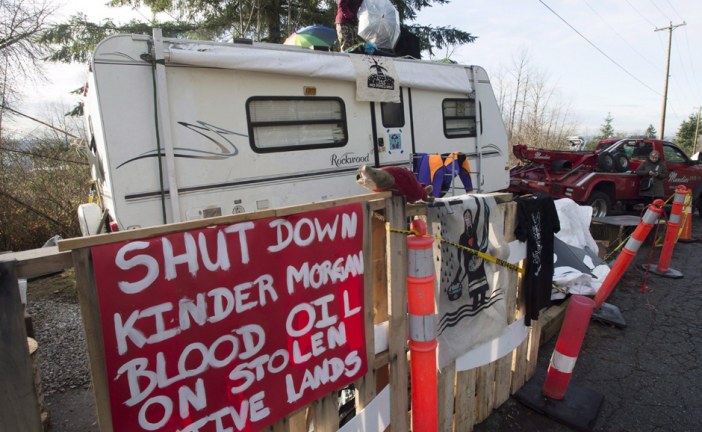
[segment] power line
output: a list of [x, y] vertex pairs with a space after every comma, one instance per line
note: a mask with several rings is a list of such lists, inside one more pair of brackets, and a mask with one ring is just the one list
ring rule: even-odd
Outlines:
[[649, 1], [658, 11], [665, 19], [671, 21], [669, 17], [663, 12], [653, 0], [649, 0]]
[[22, 154], [27, 155], [34, 157], [40, 158], [62, 162], [71, 163], [81, 165], [90, 165], [86, 162], [79, 161], [73, 160], [60, 158], [48, 156], [33, 152], [21, 150], [7, 148], [0, 146], [0, 151]]
[[660, 93], [645, 83], [622, 66], [591, 41], [581, 33], [567, 21], [557, 13], [542, 0], [538, 0], [542, 4], [582, 38], [611, 62], [632, 78], [656, 94], [660, 95]]
[[684, 29], [683, 33], [684, 35], [687, 47], [689, 59], [690, 59], [690, 64], [693, 77], [693, 82], [697, 91], [697, 95], [698, 99], [702, 98], [702, 92], [698, 84], [698, 80], [696, 74], [695, 64], [693, 62], [692, 49], [691, 51], [689, 39], [687, 33], [687, 29]]
[[5, 109], [9, 111], [24, 117], [48, 127], [64, 134], [73, 138], [79, 139], [79, 137], [59, 128], [56, 127], [50, 124], [37, 119], [28, 115], [15, 110], [5, 105], [0, 105], [0, 109]]
[[670, 7], [678, 17], [682, 20], [684, 20], [682, 16], [678, 12], [673, 5], [669, 0], [666, 0], [666, 1]]
[[650, 65], [656, 68], [660, 68], [661, 67], [650, 60], [650, 59], [641, 53], [632, 45], [618, 32], [616, 28], [606, 21], [586, 0], [582, 0], [590, 10], [616, 34], [626, 44], [630, 47], [633, 52], [634, 52], [646, 61]]
[[629, 0], [625, 0], [628, 5], [640, 16], [652, 26], [655, 27], [655, 24], [645, 16], [636, 8], [631, 4]]

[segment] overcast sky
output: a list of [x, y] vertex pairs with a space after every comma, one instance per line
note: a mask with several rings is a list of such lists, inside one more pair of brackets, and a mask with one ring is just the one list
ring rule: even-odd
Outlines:
[[[477, 42], [456, 49], [451, 58], [461, 63], [481, 65], [493, 76], [513, 70], [511, 63], [525, 49], [531, 65], [547, 76], [549, 84], [557, 88], [562, 103], [569, 106], [580, 135], [595, 135], [608, 113], [612, 114], [614, 130], [629, 133], [641, 132], [651, 123], [659, 132], [663, 99], [668, 31], [653, 31], [670, 25], [687, 24], [673, 30], [665, 133], [667, 137], [673, 137], [681, 122], [697, 111], [702, 102], [702, 46], [702, 7], [699, 0], [453, 0], [451, 4], [424, 9], [419, 15], [418, 23], [455, 27], [478, 36]], [[85, 82], [86, 67], [82, 65], [59, 65], [48, 68], [50, 84], [27, 87], [27, 102], [21, 107], [30, 115], [46, 119], [42, 106], [49, 100], [75, 106], [76, 97], [68, 93]], [[101, 0], [72, 0], [60, 10], [66, 16], [82, 11], [95, 21], [110, 16], [119, 22], [144, 16], [127, 8], [106, 8]]]
[[528, 51], [531, 65], [548, 75], [550, 84], [557, 87], [564, 102], [569, 105], [579, 126], [578, 132], [582, 135], [596, 134], [608, 113], [614, 118], [613, 125], [616, 131], [630, 132], [643, 131], [650, 123], [660, 132], [669, 31], [653, 30], [687, 22], [673, 31], [665, 135], [673, 137], [681, 122], [697, 111], [702, 102], [702, 3], [697, 0], [454, 0], [451, 4], [425, 9], [419, 16], [421, 23], [439, 26], [453, 26], [478, 36], [477, 41], [457, 49], [452, 57], [461, 63], [482, 65], [492, 76], [503, 70], [510, 71], [511, 62], [523, 49]]

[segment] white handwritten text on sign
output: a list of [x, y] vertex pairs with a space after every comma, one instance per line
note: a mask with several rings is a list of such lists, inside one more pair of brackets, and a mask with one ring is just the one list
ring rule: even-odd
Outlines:
[[362, 213], [359, 203], [278, 218], [261, 219], [152, 238], [93, 247], [92, 253], [105, 350], [105, 359], [114, 431], [165, 430], [188, 432], [259, 430], [312, 401], [361, 377], [367, 370], [363, 322], [363, 288]]

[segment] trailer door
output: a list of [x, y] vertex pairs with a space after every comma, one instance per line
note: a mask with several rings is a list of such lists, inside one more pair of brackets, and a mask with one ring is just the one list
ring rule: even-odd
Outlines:
[[400, 88], [400, 103], [381, 102], [371, 104], [374, 112], [375, 128], [374, 127], [375, 149], [378, 166], [399, 165], [410, 165], [413, 152], [413, 139], [411, 101], [410, 92], [405, 88]]

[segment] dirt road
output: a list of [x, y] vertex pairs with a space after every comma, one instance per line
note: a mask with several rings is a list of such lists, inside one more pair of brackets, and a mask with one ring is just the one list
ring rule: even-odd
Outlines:
[[[702, 242], [676, 244], [670, 267], [683, 272], [683, 279], [670, 279], [646, 274], [634, 265], [650, 262], [658, 263], [660, 248], [651, 249], [649, 243], [643, 246], [607, 302], [619, 307], [627, 323], [627, 328], [619, 329], [593, 321], [590, 325], [574, 370], [571, 382], [604, 395], [604, 401], [593, 431], [676, 431], [699, 431], [702, 424], [702, 312]], [[535, 412], [512, 398], [484, 422], [476, 427], [475, 431], [568, 431], [572, 430]], [[545, 372], [554, 349], [557, 336], [540, 348], [538, 370]], [[693, 238], [702, 239], [702, 222], [696, 215], [693, 226]]]

